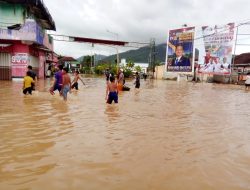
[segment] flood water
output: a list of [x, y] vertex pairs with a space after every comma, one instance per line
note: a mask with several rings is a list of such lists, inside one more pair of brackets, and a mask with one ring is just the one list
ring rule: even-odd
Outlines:
[[127, 85], [132, 87], [131, 91], [120, 94], [118, 105], [106, 105], [104, 96], [105, 92], [105, 78], [85, 78], [86, 86], [80, 85], [80, 90], [69, 95], [68, 102], [64, 103], [59, 95], [52, 96], [47, 92], [50, 84], [50, 80], [39, 81], [38, 91], [31, 96], [24, 96], [21, 91], [22, 81], [0, 81], [0, 190], [45, 190], [77, 190], [81, 189], [92, 190], [211, 190], [231, 190], [250, 189], [250, 91], [246, 92], [243, 86], [226, 85], [202, 83], [198, 84], [169, 81], [142, 81], [140, 91], [134, 91], [132, 80]]

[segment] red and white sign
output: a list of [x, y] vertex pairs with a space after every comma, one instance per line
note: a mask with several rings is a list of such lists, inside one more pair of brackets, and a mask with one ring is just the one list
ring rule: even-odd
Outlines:
[[12, 55], [11, 59], [12, 69], [12, 76], [15, 77], [22, 77], [26, 75], [27, 68], [29, 61], [29, 55], [26, 53], [14, 53], [16, 54]]

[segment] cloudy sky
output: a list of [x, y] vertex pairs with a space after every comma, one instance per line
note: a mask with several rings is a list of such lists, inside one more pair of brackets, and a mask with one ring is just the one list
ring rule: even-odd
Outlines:
[[[131, 42], [135, 41], [140, 42], [149, 42], [151, 38], [155, 38], [157, 43], [161, 43], [166, 42], [168, 30], [178, 28], [185, 24], [192, 26], [200, 27], [204, 25], [209, 25], [224, 24], [230, 22], [244, 22], [250, 20], [250, 16], [249, 12], [250, 4], [249, 0], [170, 0], [107, 0], [43, 0], [55, 21], [57, 30], [54, 34], [61, 34], [75, 36], [115, 40], [117, 37], [114, 33], [118, 33], [118, 39]], [[116, 49], [98, 45], [92, 47], [91, 44], [79, 44], [67, 42], [55, 42], [55, 51], [60, 54], [76, 57], [92, 53], [108, 55], [116, 53]], [[240, 53], [250, 51], [250, 46], [237, 46], [236, 53]], [[250, 33], [250, 24], [239, 28], [239, 33]], [[247, 40], [250, 36], [242, 36], [237, 43], [246, 43], [250, 44]], [[119, 51], [123, 51], [128, 50], [128, 48], [119, 48]]]

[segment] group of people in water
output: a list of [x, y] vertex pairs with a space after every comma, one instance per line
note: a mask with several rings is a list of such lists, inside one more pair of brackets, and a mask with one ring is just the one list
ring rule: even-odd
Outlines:
[[[78, 90], [78, 80], [79, 80], [85, 85], [84, 81], [83, 80], [80, 76], [79, 71], [75, 71], [74, 73], [74, 77], [73, 81], [71, 81], [71, 77], [68, 73], [68, 68], [61, 65], [56, 66], [56, 72], [54, 76], [55, 79], [52, 86], [50, 87], [49, 91], [51, 95], [55, 95], [55, 91], [59, 91], [60, 97], [61, 95], [66, 102], [67, 100], [67, 94], [71, 92], [71, 89], [75, 89]], [[107, 103], [111, 105], [113, 101], [118, 104], [118, 94], [120, 91], [129, 90], [129, 88], [125, 86], [125, 79], [124, 74], [122, 69], [120, 69], [117, 76], [117, 80], [115, 77], [113, 73], [109, 72], [109, 70], [108, 69], [105, 73], [106, 77], [106, 94], [105, 98]], [[37, 77], [36, 73], [32, 70], [32, 66], [28, 66], [28, 70], [25, 77], [24, 76], [23, 88], [23, 92], [25, 95], [28, 94], [32, 95], [32, 91], [36, 90], [35, 89], [35, 85], [37, 82]], [[138, 72], [136, 72], [135, 79], [135, 88], [139, 89], [140, 87], [140, 77]]]
[[[118, 103], [118, 93], [121, 91], [125, 91], [129, 90], [129, 88], [125, 86], [125, 77], [123, 71], [123, 69], [120, 69], [117, 76], [117, 80], [115, 80], [115, 78], [114, 74], [109, 72], [109, 70], [105, 70], [107, 71], [105, 72], [107, 85], [106, 90], [106, 94], [105, 99], [108, 104], [112, 104], [113, 100], [116, 103]], [[140, 77], [138, 73], [139, 72], [136, 72], [135, 81], [135, 88], [139, 89], [140, 87]]]
[[[79, 74], [79, 70], [74, 73], [74, 78], [72, 82], [71, 79], [68, 73], [68, 68], [61, 66], [63, 65], [58, 65], [60, 66], [56, 67], [55, 79], [53, 84], [50, 88], [49, 91], [53, 96], [55, 93], [55, 91], [59, 91], [59, 94], [62, 96], [65, 101], [67, 101], [67, 93], [72, 91], [70, 90], [76, 88], [74, 89], [78, 90], [78, 80], [81, 80], [84, 85], [85, 85]], [[32, 70], [32, 66], [28, 66], [28, 70], [25, 77], [24, 76], [23, 88], [23, 92], [26, 96], [28, 94], [32, 95], [32, 91], [36, 90], [35, 89], [35, 85], [37, 82], [37, 77], [36, 73]]]
[[68, 73], [68, 68], [61, 65], [60, 65], [56, 68], [57, 72], [55, 74], [55, 78], [54, 82], [49, 91], [53, 96], [55, 93], [55, 91], [59, 91], [60, 95], [62, 95], [64, 100], [67, 101], [67, 94], [72, 91], [70, 90], [76, 88], [74, 89], [78, 90], [78, 80], [81, 80], [84, 85], [86, 85], [85, 84], [81, 78], [79, 74], [79, 71], [76, 71], [74, 74], [74, 78], [72, 82], [71, 79]]

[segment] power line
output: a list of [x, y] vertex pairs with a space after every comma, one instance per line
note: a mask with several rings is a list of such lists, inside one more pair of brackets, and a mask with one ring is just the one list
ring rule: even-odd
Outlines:
[[[217, 35], [221, 33], [223, 33], [231, 29], [224, 29], [226, 30], [219, 31], [219, 32], [207, 35], [205, 35], [198, 37], [194, 38], [194, 40], [202, 39], [207, 37]], [[233, 28], [237, 28], [243, 25], [245, 25], [250, 24], [250, 21], [243, 23], [241, 23], [239, 24], [233, 27]]]

